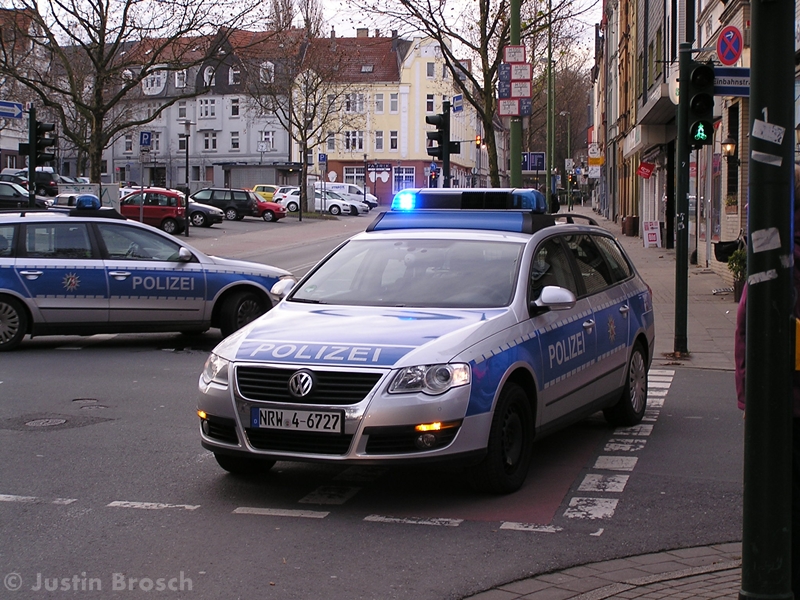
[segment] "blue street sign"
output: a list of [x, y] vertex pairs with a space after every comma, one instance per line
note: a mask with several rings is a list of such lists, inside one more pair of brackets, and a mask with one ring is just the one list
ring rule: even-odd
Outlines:
[[23, 105], [20, 103], [8, 101], [0, 101], [0, 118], [10, 118], [21, 119], [23, 112]]
[[529, 161], [530, 165], [530, 170], [535, 171], [545, 171], [545, 152], [530, 152], [530, 157]]
[[139, 145], [142, 147], [150, 147], [151, 145], [152, 132], [148, 131], [140, 131], [140, 138]]
[[327, 154], [323, 153], [319, 153], [318, 156], [318, 162], [321, 163], [327, 163]]
[[522, 152], [521, 154], [522, 158], [522, 171], [529, 171], [530, 169], [530, 164], [529, 159], [530, 153], [526, 152]]
[[520, 98], [520, 116], [532, 116], [532, 98]]
[[459, 94], [459, 95], [453, 95], [452, 112], [459, 112], [463, 111], [463, 95]]
[[430, 166], [430, 170], [431, 172], [435, 172], [437, 170], [437, 166], [435, 162], [432, 162]]
[[726, 96], [749, 97], [750, 81], [750, 68], [726, 67], [714, 66], [714, 95]]
[[507, 63], [500, 63], [498, 71], [498, 77], [499, 81], [506, 82], [511, 82], [511, 65]]
[[501, 81], [497, 83], [498, 94], [498, 98], [505, 99], [511, 97], [511, 85], [510, 81], [506, 82]]

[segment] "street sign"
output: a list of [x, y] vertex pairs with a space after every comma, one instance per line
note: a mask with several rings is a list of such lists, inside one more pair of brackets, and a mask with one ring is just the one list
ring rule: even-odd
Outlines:
[[319, 153], [318, 156], [318, 161], [320, 164], [324, 164], [327, 163], [327, 154], [323, 153]]
[[257, 151], [261, 153], [269, 151], [268, 150], [268, 143], [265, 141], [261, 141], [257, 142]]
[[501, 63], [498, 68], [498, 80], [502, 82], [511, 82], [511, 65], [506, 63]]
[[531, 81], [532, 77], [532, 65], [529, 63], [518, 63], [510, 65], [510, 81]]
[[721, 63], [726, 66], [730, 66], [734, 64], [738, 61], [742, 54], [743, 42], [742, 34], [738, 28], [734, 26], [727, 26], [720, 32], [717, 42], [717, 54]]
[[511, 81], [499, 81], [497, 85], [498, 93], [498, 98], [502, 99], [511, 98]]
[[522, 171], [530, 171], [530, 153], [526, 152], [522, 152], [521, 154], [522, 162]]
[[498, 102], [498, 113], [500, 117], [509, 116], [519, 116], [520, 112], [520, 104], [519, 99], [500, 99]]
[[568, 171], [573, 169], [574, 165], [574, 159], [570, 158], [566, 158], [568, 159], [565, 159], [565, 169]]
[[434, 172], [435, 171], [437, 170], [437, 166], [435, 162], [432, 162], [430, 166], [430, 171]]
[[140, 131], [140, 139], [139, 143], [140, 147], [145, 148], [145, 147], [149, 149], [150, 145], [151, 147], [152, 132], [148, 131]]
[[10, 118], [21, 119], [23, 112], [23, 105], [20, 103], [8, 101], [0, 101], [0, 118]]
[[545, 171], [545, 152], [530, 152], [530, 169], [534, 171]]
[[504, 47], [504, 58], [503, 62], [508, 63], [522, 63], [526, 62], [526, 47], [522, 45], [510, 45]]
[[463, 112], [463, 94], [455, 95], [454, 94], [451, 111], [454, 112]]
[[714, 95], [727, 96], [748, 97], [750, 86], [750, 68], [725, 67], [714, 67]]

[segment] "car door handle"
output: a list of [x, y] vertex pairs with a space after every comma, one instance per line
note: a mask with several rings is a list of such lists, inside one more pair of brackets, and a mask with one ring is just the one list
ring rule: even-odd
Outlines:
[[619, 311], [621, 314], [627, 317], [628, 311], [629, 313], [630, 307], [627, 305], [622, 305], [624, 306], [620, 306]]
[[586, 321], [583, 324], [583, 328], [587, 330], [590, 334], [592, 329], [593, 329], [595, 325], [595, 321], [591, 319]]
[[35, 270], [25, 270], [20, 272], [21, 275], [30, 280], [34, 280], [38, 278], [43, 275], [43, 271]]
[[123, 271], [111, 271], [110, 270], [109, 275], [115, 279], [121, 281], [126, 279], [131, 276], [131, 272]]

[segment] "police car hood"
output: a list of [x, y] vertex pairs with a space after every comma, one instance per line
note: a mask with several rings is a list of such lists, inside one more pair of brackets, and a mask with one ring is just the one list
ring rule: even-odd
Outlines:
[[257, 263], [232, 259], [223, 258], [215, 256], [207, 256], [213, 263], [219, 266], [226, 267], [240, 271], [245, 271], [267, 273], [273, 276], [278, 277], [292, 274], [288, 271], [272, 266], [268, 266]]
[[450, 361], [462, 351], [514, 321], [509, 308], [452, 310], [375, 307], [324, 306], [282, 302], [268, 313], [222, 343], [215, 352], [228, 359], [260, 361], [278, 363], [372, 367], [400, 367], [421, 364], [432, 364]]

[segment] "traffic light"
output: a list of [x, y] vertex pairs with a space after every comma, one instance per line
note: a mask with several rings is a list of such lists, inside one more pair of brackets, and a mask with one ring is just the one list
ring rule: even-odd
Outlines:
[[431, 170], [429, 177], [429, 187], [438, 187], [438, 171], [436, 170]]
[[482, 144], [482, 139], [480, 135], [477, 135], [475, 140], [475, 144], [477, 148], [480, 148]]
[[41, 166], [55, 160], [55, 156], [54, 147], [56, 143], [56, 138], [47, 135], [55, 130], [55, 124], [36, 121], [35, 126], [35, 166]]
[[713, 140], [714, 82], [714, 69], [712, 64], [692, 61], [690, 67], [690, 76], [688, 84], [689, 120], [689, 142], [691, 147], [699, 147], [711, 144]]
[[427, 131], [427, 138], [439, 145], [427, 147], [427, 154], [445, 161], [449, 156], [449, 147], [450, 127], [449, 110], [446, 113], [426, 116], [425, 120], [427, 124], [435, 125], [436, 131]]

